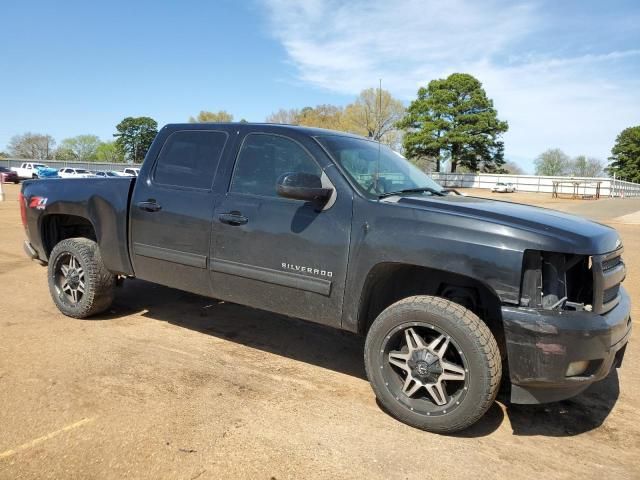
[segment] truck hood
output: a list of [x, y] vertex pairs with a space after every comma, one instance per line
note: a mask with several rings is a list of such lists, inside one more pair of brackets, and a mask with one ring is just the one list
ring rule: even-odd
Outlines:
[[527, 240], [531, 243], [527, 248], [570, 253], [597, 254], [613, 251], [620, 246], [619, 236], [613, 228], [573, 215], [549, 209], [514, 203], [467, 196], [449, 195], [442, 197], [429, 197], [407, 196], [389, 197], [389, 201], [405, 207], [426, 211], [443, 213], [481, 222], [472, 229], [493, 230], [497, 235], [517, 237], [520, 241]]

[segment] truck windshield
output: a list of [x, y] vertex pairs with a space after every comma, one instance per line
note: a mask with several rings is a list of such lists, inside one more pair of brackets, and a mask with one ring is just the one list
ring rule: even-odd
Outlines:
[[341, 166], [366, 196], [374, 198], [383, 198], [388, 193], [405, 191], [413, 195], [431, 195], [435, 192], [442, 192], [442, 187], [404, 157], [387, 146], [365, 139], [335, 135], [317, 136], [317, 141], [326, 149], [335, 162]]

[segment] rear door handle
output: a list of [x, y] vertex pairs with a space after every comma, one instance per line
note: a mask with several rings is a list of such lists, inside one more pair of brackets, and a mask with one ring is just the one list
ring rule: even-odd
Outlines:
[[146, 201], [142, 201], [137, 203], [138, 208], [144, 211], [151, 212], [156, 212], [160, 210], [162, 208], [160, 204], [159, 204], [154, 200], [150, 200]]
[[248, 218], [242, 215], [238, 212], [231, 212], [227, 213], [219, 214], [219, 220], [223, 223], [228, 224], [234, 226], [244, 225], [248, 222]]

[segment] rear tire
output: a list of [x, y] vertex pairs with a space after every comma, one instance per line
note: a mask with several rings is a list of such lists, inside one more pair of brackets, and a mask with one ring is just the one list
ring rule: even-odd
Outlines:
[[49, 259], [48, 270], [48, 283], [51, 296], [58, 309], [65, 315], [76, 318], [86, 318], [105, 311], [110, 307], [113, 301], [116, 276], [107, 270], [103, 263], [97, 243], [87, 238], [71, 238], [59, 242], [52, 251]]
[[467, 428], [479, 420], [494, 402], [501, 380], [501, 359], [496, 340], [486, 325], [472, 312], [457, 304], [441, 298], [428, 296], [414, 296], [402, 300], [385, 309], [374, 321], [367, 335], [365, 347], [365, 365], [368, 378], [379, 401], [390, 414], [404, 423], [430, 432], [451, 433]]

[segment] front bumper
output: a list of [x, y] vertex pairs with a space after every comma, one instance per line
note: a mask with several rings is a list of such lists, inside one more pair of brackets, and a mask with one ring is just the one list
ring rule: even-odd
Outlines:
[[[619, 304], [608, 313], [600, 315], [586, 311], [557, 311], [511, 307], [502, 307], [510, 378], [512, 386], [510, 399], [514, 403], [545, 403], [569, 398], [583, 391], [591, 384], [606, 377], [612, 368], [620, 366], [631, 331], [630, 298], [621, 286]], [[589, 361], [589, 367], [582, 375], [567, 376], [567, 370], [571, 362]]]

